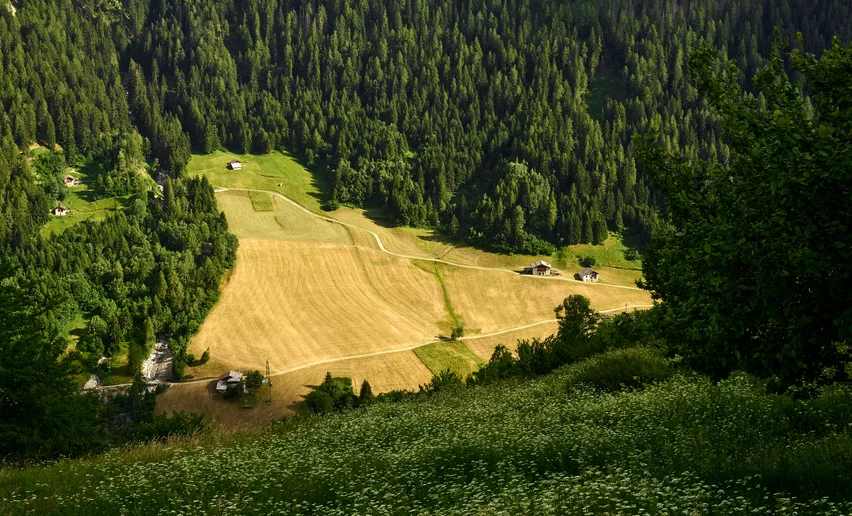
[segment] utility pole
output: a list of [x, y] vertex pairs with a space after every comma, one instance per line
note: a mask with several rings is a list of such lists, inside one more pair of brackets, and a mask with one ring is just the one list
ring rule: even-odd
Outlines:
[[271, 382], [270, 365], [268, 359], [266, 362], [266, 372], [267, 384], [268, 390], [267, 388], [268, 396], [266, 402], [267, 406], [268, 405], [272, 404], [271, 393], [272, 386]]

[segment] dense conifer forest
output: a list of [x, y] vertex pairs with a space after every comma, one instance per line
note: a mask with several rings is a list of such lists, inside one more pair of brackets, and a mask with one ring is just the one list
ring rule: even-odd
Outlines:
[[631, 136], [658, 124], [668, 145], [694, 157], [724, 162], [729, 158], [715, 119], [706, 109], [686, 74], [686, 57], [701, 41], [708, 41], [736, 60], [746, 81], [768, 56], [775, 26], [789, 37], [801, 30], [810, 50], [826, 49], [833, 35], [847, 41], [852, 35], [848, 3], [838, 0], [815, 3], [802, 0], [711, 2], [659, 0], [492, 2], [273, 2], [125, 0], [121, 2], [23, 2], [16, 14], [2, 12], [0, 35], [3, 116], [0, 132], [8, 146], [26, 147], [32, 141], [62, 146], [67, 157], [105, 147], [104, 136], [137, 130], [145, 140], [145, 154], [154, 168], [179, 177], [193, 148], [201, 153], [224, 147], [243, 153], [283, 148], [300, 153], [308, 164], [326, 166], [335, 179], [330, 203], [379, 204], [399, 224], [441, 225], [504, 250], [536, 251], [554, 244], [601, 242], [607, 229], [636, 231], [647, 237], [656, 225], [664, 199], [650, 187], [630, 155]]
[[[802, 31], [807, 49], [819, 54], [835, 37], [852, 40], [852, 9], [845, 0], [742, 0], [725, 2], [681, 0], [533, 1], [274, 2], [223, 0], [13, 0], [0, 6], [0, 235], [4, 353], [0, 354], [0, 371], [6, 380], [0, 389], [0, 455], [21, 451], [39, 417], [61, 406], [69, 411], [66, 426], [41, 427], [40, 443], [74, 432], [74, 407], [91, 399], [71, 396], [64, 333], [75, 318], [86, 319], [77, 350], [96, 356], [126, 348], [134, 368], [156, 338], [168, 338], [181, 364], [185, 343], [214, 303], [222, 276], [233, 263], [236, 246], [206, 181], [186, 179], [183, 173], [191, 153], [225, 148], [241, 153], [288, 149], [332, 181], [326, 204], [379, 205], [396, 224], [433, 226], [501, 251], [547, 252], [555, 245], [603, 242], [609, 230], [636, 232], [646, 239], [666, 224], [666, 198], [652, 187], [633, 157], [632, 136], [659, 129], [661, 146], [690, 160], [726, 164], [730, 158], [718, 117], [708, 107], [686, 72], [688, 55], [706, 41], [737, 62], [744, 87], [769, 55], [777, 26], [785, 37]], [[130, 205], [104, 222], [85, 222], [49, 238], [39, 235], [50, 211], [65, 196], [61, 178], [67, 166], [94, 164], [93, 191], [99, 197], [130, 195]], [[35, 456], [86, 451], [86, 443], [55, 440], [56, 446], [34, 451]], [[56, 380], [53, 398], [29, 387], [41, 375]], [[139, 179], [146, 173], [161, 183], [162, 195]], [[97, 435], [89, 419], [77, 435]], [[46, 150], [38, 155], [29, 150], [35, 142]], [[90, 405], [76, 415], [100, 410]]]

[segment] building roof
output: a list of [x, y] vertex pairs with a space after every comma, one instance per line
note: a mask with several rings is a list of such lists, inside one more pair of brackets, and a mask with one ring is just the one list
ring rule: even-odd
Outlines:
[[232, 370], [227, 373], [222, 374], [218, 378], [218, 380], [232, 381], [239, 381], [242, 377], [242, 373]]
[[598, 274], [597, 272], [590, 268], [583, 268], [579, 273], [580, 276], [584, 276], [589, 275]]
[[234, 159], [230, 161], [229, 160], [229, 164], [237, 164], [242, 163], [238, 160]]
[[532, 264], [530, 268], [535, 268], [540, 266], [544, 266], [548, 268], [552, 268], [551, 264], [548, 263], [542, 260], [538, 260]]

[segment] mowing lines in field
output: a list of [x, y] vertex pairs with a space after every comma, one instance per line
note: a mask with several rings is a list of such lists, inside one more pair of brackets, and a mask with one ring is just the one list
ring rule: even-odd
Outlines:
[[601, 309], [622, 305], [648, 305], [651, 300], [648, 292], [636, 289], [615, 288], [571, 282], [539, 280], [530, 276], [504, 274], [494, 271], [445, 267], [442, 274], [448, 290], [452, 295], [455, 310], [464, 314], [468, 326], [481, 329], [483, 333], [490, 333], [510, 327], [516, 327], [553, 317], [555, 307], [570, 295], [579, 294], [589, 297], [594, 308]]
[[[314, 241], [347, 244], [352, 242], [348, 230], [343, 226], [325, 221], [296, 208], [292, 204], [285, 202], [273, 202], [272, 196], [265, 192], [251, 192], [230, 190], [215, 194], [219, 208], [225, 213], [231, 232], [241, 239], [266, 239], [300, 241]], [[270, 209], [261, 211], [257, 209], [256, 194], [262, 207], [264, 195]]]
[[270, 193], [257, 191], [251, 191], [249, 194], [253, 208], [256, 212], [262, 212], [275, 211], [275, 202], [273, 197]]
[[376, 251], [319, 242], [296, 242], [244, 239], [240, 243], [236, 267], [220, 300], [191, 343], [191, 350], [198, 354], [209, 347], [212, 357], [226, 357], [233, 368], [261, 368], [268, 357], [276, 371], [284, 370], [322, 360], [407, 347], [435, 339], [440, 332], [437, 322], [444, 318], [441, 290], [432, 276], [413, 266], [409, 261], [397, 259]]
[[[227, 402], [215, 393], [215, 382], [211, 381], [177, 384], [158, 397], [157, 412], [168, 413], [181, 410], [199, 412], [221, 424], [224, 428], [254, 427], [266, 424], [271, 420], [293, 413], [311, 388], [320, 384], [326, 372], [331, 372], [335, 376], [351, 377], [356, 393], [366, 378], [376, 394], [393, 390], [408, 390], [417, 389], [418, 385], [428, 383], [432, 374], [410, 350], [384, 355], [340, 360], [325, 364], [311, 366], [279, 375], [273, 375], [272, 404], [259, 403], [251, 410], [243, 410], [237, 402]], [[272, 361], [271, 368], [276, 369], [276, 364]]]

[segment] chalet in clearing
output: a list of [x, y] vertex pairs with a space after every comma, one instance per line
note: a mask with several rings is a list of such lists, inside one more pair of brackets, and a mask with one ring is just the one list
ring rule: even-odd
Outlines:
[[525, 273], [540, 276], [550, 275], [551, 273], [552, 265], [542, 260], [538, 260], [525, 269]]
[[60, 216], [66, 216], [69, 212], [68, 208], [61, 204], [60, 204], [52, 210], [53, 215]]
[[63, 175], [63, 180], [66, 187], [75, 187], [80, 185], [80, 179], [74, 177], [70, 175], [65, 175], [64, 177]]
[[585, 282], [597, 282], [599, 278], [599, 273], [590, 268], [583, 268], [578, 274], [579, 279]]
[[232, 170], [241, 170], [241, 166], [242, 166], [241, 162], [238, 160], [230, 160], [228, 164], [228, 168]]
[[220, 376], [217, 381], [216, 390], [219, 393], [225, 393], [229, 388], [233, 387], [237, 387], [240, 385], [242, 378], [242, 373], [233, 370]]

